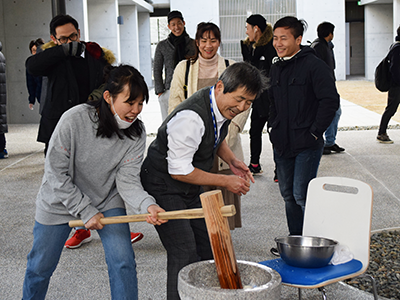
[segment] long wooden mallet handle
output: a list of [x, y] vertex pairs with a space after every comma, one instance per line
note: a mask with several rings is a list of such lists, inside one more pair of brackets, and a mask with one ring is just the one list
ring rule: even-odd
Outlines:
[[[184, 210], [170, 211], [158, 213], [158, 217], [165, 220], [182, 219], [191, 219], [204, 218], [203, 208], [193, 209]], [[140, 214], [136, 215], [132, 215], [120, 216], [101, 218], [99, 222], [103, 225], [124, 223], [137, 222], [141, 222], [146, 221], [146, 218], [151, 214]], [[236, 215], [236, 210], [234, 205], [227, 205], [222, 207], [221, 208], [221, 212], [224, 217], [228, 217]], [[69, 222], [69, 227], [79, 227], [84, 226], [83, 221], [79, 220], [73, 220]]]

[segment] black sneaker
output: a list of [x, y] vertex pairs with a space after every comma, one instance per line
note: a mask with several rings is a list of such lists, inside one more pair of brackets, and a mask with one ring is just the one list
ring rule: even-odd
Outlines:
[[251, 163], [248, 167], [250, 171], [253, 175], [260, 175], [263, 173], [263, 169], [262, 171], [261, 166], [259, 163], [255, 168]]
[[336, 144], [334, 144], [334, 145], [326, 147], [324, 147], [324, 151], [327, 150], [337, 152], [341, 152], [345, 151], [345, 149], [341, 147]]
[[323, 151], [323, 155], [326, 155], [331, 154], [331, 150], [326, 147], [324, 147]]
[[388, 144], [392, 144], [393, 142], [388, 136], [385, 132], [384, 134], [380, 134], [377, 136], [377, 140], [381, 143]]

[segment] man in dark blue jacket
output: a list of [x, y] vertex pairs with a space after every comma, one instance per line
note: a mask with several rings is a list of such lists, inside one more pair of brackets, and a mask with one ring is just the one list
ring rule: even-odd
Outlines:
[[316, 176], [324, 145], [323, 134], [331, 122], [339, 106], [339, 96], [336, 89], [332, 72], [326, 64], [317, 57], [313, 49], [301, 46], [302, 37], [306, 23], [294, 17], [285, 17], [275, 22], [273, 44], [279, 57], [275, 58], [270, 71], [271, 84], [270, 93], [271, 107], [270, 111], [269, 126], [271, 126], [270, 137], [274, 150], [274, 159], [276, 164], [280, 190], [281, 194], [284, 199], [288, 226], [291, 235], [302, 235], [303, 220], [308, 183]]
[[[324, 61], [328, 65], [332, 71], [334, 78], [335, 78], [334, 72], [335, 68], [335, 60], [333, 50], [334, 46], [332, 42], [334, 35], [334, 30], [335, 26], [329, 22], [324, 22], [319, 24], [317, 28], [318, 38], [314, 40], [311, 46], [316, 52], [318, 57]], [[336, 112], [335, 116], [333, 120], [328, 128], [325, 133], [325, 144], [323, 154], [329, 154], [333, 151], [334, 152], [341, 152], [346, 150], [336, 144], [336, 139], [338, 124], [341, 114], [341, 109], [339, 105], [339, 109]]]

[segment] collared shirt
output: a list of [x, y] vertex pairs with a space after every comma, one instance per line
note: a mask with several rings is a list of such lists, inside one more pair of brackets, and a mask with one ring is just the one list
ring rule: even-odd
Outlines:
[[[184, 110], [177, 113], [167, 124], [168, 144], [167, 158], [168, 164], [168, 172], [172, 175], [187, 175], [194, 171], [194, 167], [192, 164], [193, 158], [195, 153], [198, 149], [205, 131], [205, 126], [203, 121], [197, 113], [191, 110]], [[227, 119], [223, 117], [217, 106], [214, 90], [211, 94], [213, 110], [214, 112], [217, 125], [217, 137], [219, 139], [221, 127]]]

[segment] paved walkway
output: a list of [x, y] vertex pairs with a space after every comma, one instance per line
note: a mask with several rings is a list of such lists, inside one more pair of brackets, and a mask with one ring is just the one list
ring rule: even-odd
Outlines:
[[[10, 125], [10, 131], [6, 136], [10, 158], [0, 161], [0, 294], [0, 299], [20, 299], [27, 255], [32, 245], [32, 230], [34, 221], [35, 199], [43, 174], [43, 145], [36, 142], [37, 125]], [[337, 143], [347, 149], [344, 153], [323, 156], [318, 176], [340, 176], [358, 179], [370, 184], [374, 191], [374, 202], [372, 222], [372, 230], [378, 230], [386, 228], [400, 227], [400, 187], [398, 183], [400, 156], [400, 130], [389, 130], [389, 135], [396, 142], [390, 146], [376, 143], [376, 130], [350, 130], [338, 132]], [[283, 202], [278, 190], [278, 185], [273, 182], [273, 166], [271, 146], [265, 134], [261, 163], [265, 171], [262, 176], [258, 176], [249, 193], [242, 198], [243, 227], [232, 231], [232, 236], [235, 252], [238, 259], [256, 262], [272, 258], [268, 251], [274, 244], [275, 237], [287, 234]], [[98, 234], [94, 232], [92, 242], [74, 250], [65, 249], [51, 281], [47, 299], [67, 300], [72, 299], [110, 299], [107, 270], [104, 260], [104, 255]], [[145, 300], [158, 300], [165, 299], [166, 268], [166, 254], [153, 227], [145, 223], [130, 223], [131, 230], [144, 232], [145, 239], [133, 245], [136, 255], [139, 284], [139, 298]], [[380, 120], [380, 115], [346, 101], [342, 100], [343, 115], [339, 124], [342, 128], [355, 127], [376, 127]], [[374, 299], [370, 295], [342, 284], [334, 284], [327, 287], [329, 300], [357, 299]], [[152, 95], [149, 105], [145, 105], [142, 117], [146, 125], [148, 133], [155, 133], [161, 121], [156, 97]], [[297, 299], [297, 290], [283, 286], [281, 300]], [[320, 299], [319, 293], [313, 289], [303, 294], [304, 299]], [[245, 157], [249, 156], [249, 137], [245, 133], [242, 138]], [[154, 137], [148, 137], [149, 144]]]

